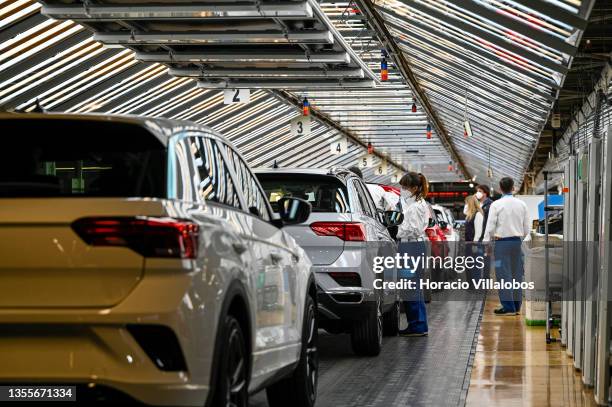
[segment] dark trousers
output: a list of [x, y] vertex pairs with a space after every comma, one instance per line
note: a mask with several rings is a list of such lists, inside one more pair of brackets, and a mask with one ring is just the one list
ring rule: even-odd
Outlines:
[[[408, 324], [408, 329], [412, 332], [419, 333], [428, 332], [427, 316], [425, 303], [423, 293], [420, 287], [420, 279], [423, 278], [423, 266], [415, 270], [405, 269], [398, 270], [398, 275], [402, 278], [409, 279], [416, 282], [416, 288], [407, 292], [403, 293], [402, 297], [405, 310], [406, 317]], [[407, 253], [411, 256], [420, 256], [426, 252], [426, 247], [424, 242], [420, 241], [411, 241], [409, 242], [401, 242], [398, 251], [402, 254]]]
[[[495, 250], [496, 278], [498, 282], [504, 281], [510, 283], [514, 281], [522, 283], [524, 279], [523, 254], [521, 249], [522, 239], [519, 237], [512, 237], [495, 240]], [[509, 312], [519, 312], [521, 308], [522, 298], [522, 289], [502, 289], [498, 290], [500, 302], [503, 308]]]

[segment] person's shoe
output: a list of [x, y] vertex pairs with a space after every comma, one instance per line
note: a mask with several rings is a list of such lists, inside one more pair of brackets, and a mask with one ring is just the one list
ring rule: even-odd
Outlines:
[[494, 312], [497, 315], [518, 315], [518, 313], [514, 311], [509, 311], [505, 309], [502, 307], [495, 309]]
[[406, 337], [419, 337], [428, 336], [428, 332], [418, 332], [412, 331], [408, 328], [407, 328], [399, 331], [399, 336]]

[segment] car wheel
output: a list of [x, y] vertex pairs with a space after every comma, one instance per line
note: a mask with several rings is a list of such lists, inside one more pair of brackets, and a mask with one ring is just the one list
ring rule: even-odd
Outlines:
[[383, 326], [382, 303], [380, 297], [376, 300], [376, 305], [369, 310], [367, 317], [363, 320], [357, 322], [353, 325], [353, 329], [351, 333], [351, 342], [353, 350], [357, 355], [366, 356], [377, 356], [380, 352], [382, 346]]
[[386, 336], [395, 336], [398, 334], [400, 326], [400, 302], [395, 302], [392, 307], [388, 312], [384, 314], [383, 321], [383, 334]]
[[229, 315], [225, 319], [223, 327], [223, 334], [222, 338], [223, 342], [217, 384], [215, 392], [214, 406], [233, 407], [248, 407], [248, 352], [244, 336], [239, 323], [233, 316]]
[[273, 384], [266, 389], [268, 402], [270, 407], [283, 407], [287, 406], [306, 407], [313, 407], [316, 399], [318, 378], [318, 368], [319, 364], [318, 355], [318, 329], [315, 304], [313, 298], [308, 295], [306, 299], [305, 310], [305, 315], [302, 332], [302, 346], [299, 363], [292, 375], [278, 382]]

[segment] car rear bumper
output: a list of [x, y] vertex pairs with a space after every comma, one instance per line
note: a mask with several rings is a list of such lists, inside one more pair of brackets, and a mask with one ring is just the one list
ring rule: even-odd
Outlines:
[[[0, 384], [64, 384], [77, 386], [77, 402], [81, 401], [79, 388], [85, 402], [93, 391], [109, 396], [109, 401], [124, 396], [148, 405], [204, 406], [208, 397], [214, 342], [210, 339], [216, 336], [216, 321], [215, 298], [204, 299], [200, 304], [192, 291], [197, 289], [189, 273], [166, 271], [159, 274], [152, 272], [142, 280], [124, 301], [112, 308], [62, 308], [20, 309], [0, 308]], [[183, 356], [183, 368], [168, 369], [158, 363], [155, 352], [151, 353], [154, 340], [158, 343], [157, 349], [167, 349], [171, 345]], [[148, 333], [139, 335], [132, 327], [157, 326], [173, 334], [174, 341], [159, 340], [167, 336]], [[187, 296], [194, 302], [184, 301]]]
[[323, 291], [319, 287], [317, 293], [319, 315], [322, 319], [331, 320], [357, 321], [362, 320], [368, 316], [371, 309], [376, 308], [376, 295], [374, 291], [361, 288], [356, 288], [345, 287], [334, 290]]

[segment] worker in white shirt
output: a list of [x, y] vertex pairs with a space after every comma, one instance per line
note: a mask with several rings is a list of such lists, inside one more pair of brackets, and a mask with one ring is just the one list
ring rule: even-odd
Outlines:
[[[521, 247], [522, 241], [530, 234], [531, 223], [526, 204], [522, 201], [512, 196], [514, 185], [512, 178], [505, 177], [500, 180], [499, 186], [503, 194], [501, 198], [491, 204], [483, 242], [495, 241], [494, 249], [496, 264], [496, 277], [499, 282], [511, 283], [515, 281], [522, 284], [524, 278], [523, 257]], [[501, 306], [493, 312], [499, 315], [517, 315], [520, 311], [522, 299], [522, 289], [499, 289], [499, 295]]]

